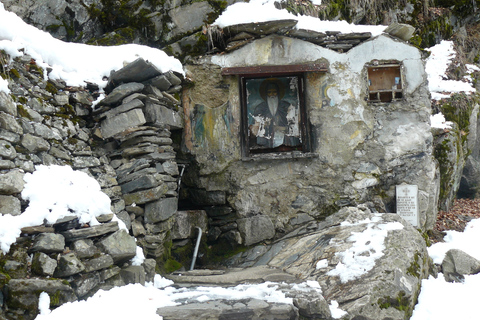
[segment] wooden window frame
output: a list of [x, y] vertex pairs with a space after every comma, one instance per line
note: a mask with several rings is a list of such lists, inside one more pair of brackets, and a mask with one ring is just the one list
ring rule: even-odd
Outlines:
[[[397, 62], [392, 62], [381, 64], [377, 62], [367, 66], [367, 85], [368, 83], [367, 101], [371, 103], [387, 103], [404, 100], [404, 83], [402, 67], [401, 63]], [[382, 74], [379, 73], [383, 70]]]

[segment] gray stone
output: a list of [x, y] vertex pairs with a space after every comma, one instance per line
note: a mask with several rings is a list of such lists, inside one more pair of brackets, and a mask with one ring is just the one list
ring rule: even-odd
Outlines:
[[442, 266], [442, 270], [445, 280], [449, 282], [463, 282], [464, 275], [476, 274], [480, 272], [480, 261], [476, 259], [464, 252], [460, 250], [456, 249], [450, 249], [446, 254], [441, 266]]
[[111, 256], [107, 254], [104, 254], [100, 256], [89, 260], [84, 261], [85, 268], [85, 272], [90, 272], [97, 271], [103, 269], [109, 268], [109, 267], [113, 266], [114, 262]]
[[53, 276], [55, 270], [57, 266], [57, 262], [56, 260], [51, 258], [46, 254], [42, 252], [36, 252], [33, 257], [32, 264], [32, 270], [35, 274], [43, 276]]
[[114, 89], [110, 92], [106, 98], [99, 102], [99, 104], [104, 105], [112, 106], [117, 104], [121, 102], [121, 100], [133, 93], [141, 92], [143, 90], [144, 86], [143, 84], [134, 82], [130, 82], [132, 83], [126, 83], [119, 86]]
[[0, 194], [9, 195], [19, 193], [23, 190], [24, 186], [24, 179], [23, 181], [24, 174], [18, 170], [12, 170], [4, 174], [0, 174]]
[[11, 115], [0, 111], [0, 128], [10, 131], [17, 134], [22, 134], [23, 130], [21, 126], [17, 123], [16, 118]]
[[107, 214], [103, 214], [96, 216], [97, 221], [101, 223], [106, 223], [111, 222], [114, 216], [114, 213], [105, 213]]
[[224, 30], [229, 36], [233, 36], [242, 32], [258, 35], [264, 35], [276, 33], [284, 33], [288, 32], [293, 29], [297, 22], [296, 20], [291, 20], [287, 19], [285, 20], [281, 20], [271, 21], [256, 23], [247, 23], [228, 26]]
[[131, 227], [132, 229], [132, 233], [134, 237], [137, 237], [141, 235], [145, 235], [146, 233], [146, 231], [143, 225], [143, 223], [137, 220], [133, 220], [132, 223]]
[[408, 41], [413, 35], [416, 29], [412, 26], [407, 24], [396, 23], [392, 23], [383, 32], [387, 33], [404, 41]]
[[268, 216], [261, 215], [250, 217], [237, 220], [238, 228], [242, 236], [244, 245], [249, 246], [256, 243], [260, 242], [264, 240], [271, 239], [275, 234], [275, 228], [271, 220]]
[[154, 126], [163, 127], [161, 126], [168, 125], [172, 129], [183, 129], [183, 122], [182, 118], [179, 113], [162, 105], [157, 104], [147, 101], [145, 105], [145, 116], [146, 122], [150, 123]]
[[80, 276], [82, 277], [77, 278], [72, 281], [72, 286], [75, 290], [75, 294], [80, 298], [84, 297], [90, 292], [102, 283], [102, 277], [100, 273], [98, 272], [93, 272], [86, 274]]
[[15, 159], [17, 153], [13, 145], [10, 143], [4, 140], [0, 140], [0, 157], [9, 160]]
[[109, 90], [117, 85], [122, 83], [135, 82], [143, 82], [149, 79], [161, 74], [160, 70], [157, 69], [154, 65], [147, 61], [142, 58], [138, 58], [121, 69], [111, 74], [106, 89]]
[[71, 158], [68, 152], [54, 146], [52, 146], [49, 151], [49, 154], [56, 158], [69, 161], [71, 160]]
[[147, 203], [145, 206], [145, 222], [150, 223], [155, 223], [167, 220], [169, 218], [177, 212], [178, 204], [178, 198], [164, 198], [153, 202]]
[[62, 140], [62, 136], [57, 128], [50, 128], [47, 126], [41, 123], [34, 123], [33, 126], [35, 135], [45, 139], [51, 139]]
[[331, 319], [331, 313], [327, 302], [324, 297], [319, 294], [313, 296], [313, 298], [311, 294], [307, 297], [298, 297], [298, 296], [293, 299], [293, 305], [299, 309], [299, 314], [304, 317], [308, 319]]
[[34, 239], [34, 243], [31, 249], [32, 251], [36, 252], [38, 251], [46, 253], [54, 253], [63, 252], [65, 248], [65, 240], [64, 236], [60, 234], [50, 233], [41, 233]]
[[170, 81], [168, 79], [165, 75], [160, 75], [156, 77], [151, 79], [147, 82], [150, 86], [153, 86], [157, 88], [161, 91], [165, 91], [169, 89], [171, 85]]
[[13, 116], [17, 116], [17, 108], [15, 103], [11, 97], [11, 96], [6, 93], [2, 91], [0, 93], [0, 111], [5, 112]]
[[190, 4], [176, 7], [168, 12], [169, 16], [173, 25], [166, 37], [165, 41], [169, 41], [178, 36], [186, 34], [191, 34], [195, 31], [199, 30], [204, 24], [204, 19], [210, 14], [214, 12], [214, 10], [210, 4], [206, 2], [195, 2]]
[[85, 270], [85, 266], [75, 254], [75, 253], [71, 252], [60, 256], [57, 268], [54, 273], [54, 277], [67, 277], [72, 275], [77, 274]]
[[26, 148], [26, 149], [32, 153], [36, 153], [42, 151], [48, 151], [50, 148], [50, 144], [44, 139], [40, 137], [35, 136], [29, 133], [26, 134], [22, 136], [21, 145]]
[[121, 113], [127, 112], [127, 111], [138, 108], [142, 108], [144, 106], [143, 102], [138, 99], [134, 99], [126, 103], [123, 103], [119, 106], [103, 113], [102, 116], [109, 118], [113, 117]]
[[156, 261], [153, 259], [145, 259], [142, 265], [144, 267], [145, 273], [145, 281], [148, 282], [153, 282], [156, 274]]
[[92, 226], [88, 228], [69, 230], [62, 232], [63, 237], [64, 236], [66, 241], [71, 242], [76, 240], [96, 237], [104, 235], [110, 233], [115, 232], [119, 230], [118, 223], [114, 221], [115, 222], [105, 223], [98, 225]]
[[97, 252], [98, 251], [93, 242], [91, 239], [81, 239], [73, 242], [72, 247], [72, 248], [75, 252], [78, 258], [82, 259], [86, 258], [90, 258], [94, 256]]
[[169, 174], [173, 176], [177, 176], [179, 173], [178, 166], [176, 162], [172, 161], [167, 161], [162, 164], [164, 169], [165, 173]]
[[0, 159], [0, 169], [2, 170], [7, 169], [11, 169], [15, 168], [15, 163], [9, 160], [4, 160]]
[[100, 161], [98, 158], [94, 157], [74, 157], [73, 162], [73, 168], [78, 169], [82, 168], [97, 167], [101, 165]]
[[144, 285], [146, 280], [144, 267], [142, 266], [130, 266], [126, 268], [122, 268], [120, 272], [120, 274], [125, 284], [132, 284], [139, 283], [143, 285]]
[[198, 205], [207, 206], [222, 205], [226, 204], [226, 195], [224, 191], [208, 191], [204, 189], [189, 189], [190, 200], [194, 203]]
[[201, 228], [203, 233], [207, 230], [207, 226], [208, 218], [206, 212], [202, 210], [190, 210], [188, 211], [179, 211], [175, 214], [174, 219], [174, 223], [172, 231], [172, 239], [175, 240], [191, 238], [195, 237], [197, 233], [196, 227]]
[[7, 130], [3, 129], [0, 128], [0, 139], [13, 143], [17, 144], [20, 140], [20, 135]]
[[58, 307], [63, 304], [77, 300], [77, 298], [72, 288], [61, 280], [25, 279], [12, 279], [7, 283], [8, 288], [6, 296], [6, 305], [11, 307], [14, 309], [24, 309], [25, 313], [24, 316], [29, 316], [29, 319], [34, 319], [38, 312], [38, 301], [40, 292], [46, 292], [51, 297], [55, 297], [55, 299], [51, 299], [51, 307]]
[[119, 212], [116, 215], [125, 225], [128, 231], [129, 230], [131, 229], [132, 222], [129, 214], [124, 210]]
[[21, 207], [20, 200], [17, 198], [13, 196], [4, 195], [0, 195], [0, 214], [9, 214], [15, 216], [20, 215], [21, 213]]
[[122, 193], [132, 193], [132, 192], [140, 190], [153, 188], [158, 186], [158, 181], [151, 175], [146, 175], [139, 178], [121, 185]]
[[101, 126], [101, 134], [104, 139], [109, 138], [125, 130], [133, 127], [142, 125], [146, 123], [145, 117], [143, 113], [140, 109], [134, 109], [129, 111], [107, 119], [103, 120]]
[[69, 103], [69, 96], [65, 93], [61, 93], [59, 94], [55, 94], [54, 96], [54, 100], [56, 105], [61, 106], [65, 105]]
[[139, 191], [134, 193], [126, 194], [123, 197], [126, 205], [128, 206], [134, 204], [143, 204], [151, 202], [160, 199], [168, 190], [167, 185], [163, 183], [157, 187], [151, 189]]
[[[425, 243], [418, 231], [396, 214], [373, 214], [367, 209], [346, 207], [321, 222], [309, 224], [287, 234], [283, 239], [269, 246], [258, 254], [254, 254], [256, 247], [231, 259], [227, 265], [231, 268], [251, 265], [278, 268], [289, 274], [305, 279], [318, 280], [324, 296], [339, 303], [340, 308], [348, 313], [349, 320], [361, 315], [367, 319], [404, 319], [412, 312], [417, 300], [422, 280], [429, 276], [429, 258]], [[383, 241], [384, 247], [381, 255], [375, 259], [370, 270], [359, 270], [356, 276], [341, 278], [335, 270], [340, 262], [346, 263], [342, 257], [346, 255], [355, 262], [355, 256], [368, 256], [376, 253], [371, 248], [357, 253], [352, 247], [355, 243], [350, 237], [354, 234], [369, 234], [371, 229], [377, 233], [377, 230], [387, 230]], [[397, 297], [401, 297], [404, 309], [400, 310], [394, 308]], [[325, 262], [321, 268], [316, 269], [319, 262]], [[246, 260], [250, 253], [254, 261]], [[352, 268], [347, 263], [346, 268]], [[391, 307], [385, 308], [386, 303]]]
[[136, 255], [136, 245], [135, 238], [129, 235], [126, 231], [122, 229], [110, 235], [98, 242], [97, 246], [106, 253], [110, 255], [113, 259], [116, 265], [117, 264], [124, 262], [132, 258]]

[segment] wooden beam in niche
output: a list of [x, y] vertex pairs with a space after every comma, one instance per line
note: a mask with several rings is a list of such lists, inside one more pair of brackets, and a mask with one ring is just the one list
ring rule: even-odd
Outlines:
[[325, 63], [317, 63], [319, 64], [297, 65], [292, 65], [258, 66], [236, 67], [222, 68], [221, 75], [255, 75], [288, 74], [294, 74], [304, 72], [326, 72], [328, 71], [327, 67]]

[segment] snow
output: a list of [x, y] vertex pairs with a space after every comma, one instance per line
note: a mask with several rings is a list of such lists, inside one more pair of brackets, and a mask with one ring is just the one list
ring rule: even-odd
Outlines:
[[[337, 252], [336, 254], [341, 260], [334, 269], [330, 270], [326, 275], [339, 276], [342, 283], [356, 279], [370, 271], [375, 265], [375, 261], [383, 256], [384, 244], [384, 240], [388, 234], [388, 231], [399, 230], [403, 229], [403, 225], [397, 222], [375, 225], [374, 221], [379, 222], [380, 215], [377, 214], [371, 222], [369, 218], [356, 224], [366, 224], [366, 229], [361, 232], [353, 232], [351, 236], [346, 240], [354, 244], [344, 252]], [[353, 225], [350, 223], [342, 223], [342, 225]], [[330, 243], [330, 245], [335, 245], [335, 243]]]
[[[103, 88], [107, 83], [103, 78], [110, 75], [111, 71], [121, 69], [125, 64], [142, 57], [150, 62], [163, 72], [171, 70], [184, 74], [183, 68], [179, 60], [169, 56], [163, 51], [146, 46], [131, 44], [107, 47], [64, 42], [54, 38], [49, 34], [25, 23], [16, 15], [5, 10], [3, 3], [0, 3], [0, 50], [4, 50], [13, 57], [24, 55], [19, 49], [24, 49], [25, 53], [35, 59], [37, 64], [45, 69], [45, 75], [47, 75], [46, 69], [49, 65], [53, 69], [47, 76], [52, 79], [63, 79], [68, 85], [75, 86], [85, 85], [86, 81], [95, 83]], [[0, 90], [6, 92], [4, 81], [0, 81]]]
[[446, 121], [444, 115], [441, 113], [437, 113], [439, 114], [431, 115], [430, 118], [431, 122], [431, 126], [432, 128], [449, 129], [451, 128], [452, 122], [448, 121]]
[[[139, 57], [147, 59], [162, 71], [173, 70], [183, 74], [183, 68], [179, 61], [166, 55], [163, 51], [139, 45], [125, 45], [113, 47], [101, 47], [62, 42], [46, 33], [26, 24], [14, 14], [6, 11], [0, 2], [0, 48], [13, 57], [30, 54], [43, 69], [49, 66], [53, 69], [47, 76], [53, 79], [63, 78], [69, 86], [83, 85], [86, 81], [96, 83], [103, 87], [106, 83], [104, 77]], [[122, 318], [161, 319], [156, 313], [157, 308], [164, 306], [174, 306], [186, 300], [195, 301], [205, 301], [222, 298], [231, 299], [256, 298], [268, 301], [291, 303], [291, 299], [278, 290], [278, 284], [268, 283], [223, 288], [217, 287], [175, 288], [173, 282], [157, 275], [153, 282], [145, 285], [133, 284], [98, 292], [88, 300], [68, 303], [50, 312], [48, 294], [41, 292], [37, 320]], [[21, 196], [31, 203], [21, 216], [0, 215], [0, 250], [7, 252], [23, 227], [41, 224], [44, 219], [51, 222], [66, 215], [77, 215], [83, 223], [97, 224], [95, 216], [110, 212], [110, 200], [101, 191], [95, 180], [84, 173], [73, 171], [70, 167], [48, 166], [38, 166], [34, 173], [25, 175], [26, 186]], [[478, 319], [478, 313], [475, 299], [480, 289], [480, 275], [466, 276], [464, 283], [446, 283], [441, 274], [437, 279], [432, 277], [422, 282], [422, 290], [412, 320], [445, 319]], [[322, 32], [329, 30], [344, 32], [371, 32], [374, 36], [382, 33], [386, 26], [359, 26], [340, 21], [323, 21], [311, 17], [295, 16], [284, 10], [277, 10], [270, 1], [253, 0], [248, 3], [236, 3], [227, 8], [214, 24], [223, 27], [240, 23], [270, 21], [281, 19], [294, 19], [298, 21], [296, 28]], [[373, 226], [375, 220], [360, 222], [366, 224], [366, 230], [351, 235], [352, 248], [341, 254], [341, 263], [332, 271], [346, 281], [362, 275], [382, 253], [384, 237], [389, 230], [399, 230], [401, 226], [394, 223]], [[469, 76], [463, 81], [445, 80], [445, 70], [455, 54], [451, 41], [443, 42], [429, 49], [431, 53], [426, 66], [432, 98], [440, 99], [455, 91], [474, 92]], [[446, 251], [457, 247], [480, 260], [480, 250], [474, 245], [480, 241], [480, 220], [473, 220], [463, 232], [447, 231], [446, 242], [436, 244], [429, 248], [429, 253], [436, 263], [440, 263]], [[346, 314], [335, 301], [330, 301], [330, 309], [334, 318], [340, 318]], [[447, 128], [448, 124], [442, 115], [434, 115], [431, 126]], [[297, 288], [322, 290], [316, 281], [306, 281]], [[0, 78], [0, 92], [10, 93], [7, 81]], [[141, 248], [131, 263], [141, 264], [144, 258]], [[325, 268], [329, 262], [325, 260], [319, 260], [316, 265], [317, 269]], [[478, 71], [477, 66], [467, 65], [468, 72]], [[369, 252], [370, 256], [365, 260], [358, 255], [363, 252]], [[321, 5], [321, 0], [314, 0], [314, 4]]]
[[[432, 99], [437, 100], [444, 98], [448, 98], [452, 93], [460, 92], [473, 93], [475, 90], [471, 82], [471, 78], [467, 76], [464, 81], [449, 80], [445, 80], [445, 74], [448, 67], [456, 55], [452, 41], [443, 40], [442, 42], [426, 50], [431, 52], [426, 62], [426, 71], [428, 76], [429, 88], [432, 95]], [[467, 65], [467, 71], [472, 72], [479, 69], [475, 66]]]
[[[217, 19], [213, 24], [221, 28], [244, 23], [265, 22], [286, 19], [298, 20], [296, 28], [320, 32], [333, 31], [339, 31], [343, 33], [362, 32], [371, 32], [373, 36], [380, 35], [387, 26], [376, 26], [358, 25], [350, 24], [345, 21], [326, 21], [316, 18], [308, 16], [297, 16], [289, 12], [285, 9], [280, 10], [275, 7], [274, 0], [253, 0], [247, 3], [243, 2], [239, 2], [229, 6]], [[322, 3], [318, 0], [316, 4]]]

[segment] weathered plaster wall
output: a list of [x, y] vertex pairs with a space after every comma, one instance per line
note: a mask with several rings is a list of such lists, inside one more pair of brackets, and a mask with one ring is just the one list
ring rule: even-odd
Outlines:
[[[183, 100], [187, 120], [183, 150], [194, 155], [199, 167], [196, 174], [190, 173], [187, 181], [192, 196], [200, 189], [205, 195], [224, 194], [225, 203], [212, 201], [210, 205], [231, 206], [237, 219], [257, 219], [260, 214], [270, 218], [278, 235], [298, 223], [329, 214], [336, 208], [349, 204], [373, 202], [378, 210], [394, 212], [395, 185], [403, 183], [419, 185], [421, 228], [432, 229], [436, 216], [436, 204], [438, 196], [438, 173], [432, 154], [432, 136], [429, 123], [431, 109], [421, 54], [417, 49], [387, 36], [380, 36], [355, 47], [346, 53], [338, 53], [301, 40], [274, 35], [257, 40], [232, 53], [207, 57], [195, 64], [185, 66], [194, 85], [185, 90]], [[237, 76], [220, 76], [221, 67], [306, 64], [314, 62], [328, 62], [328, 73], [306, 73], [306, 106], [312, 133], [312, 150], [316, 157], [301, 159], [241, 161], [239, 84]], [[405, 100], [388, 103], [369, 103], [365, 101], [367, 94], [367, 72], [365, 65], [374, 61], [400, 60], [403, 66]], [[242, 231], [241, 235], [244, 240], [248, 237], [248, 232]]]

